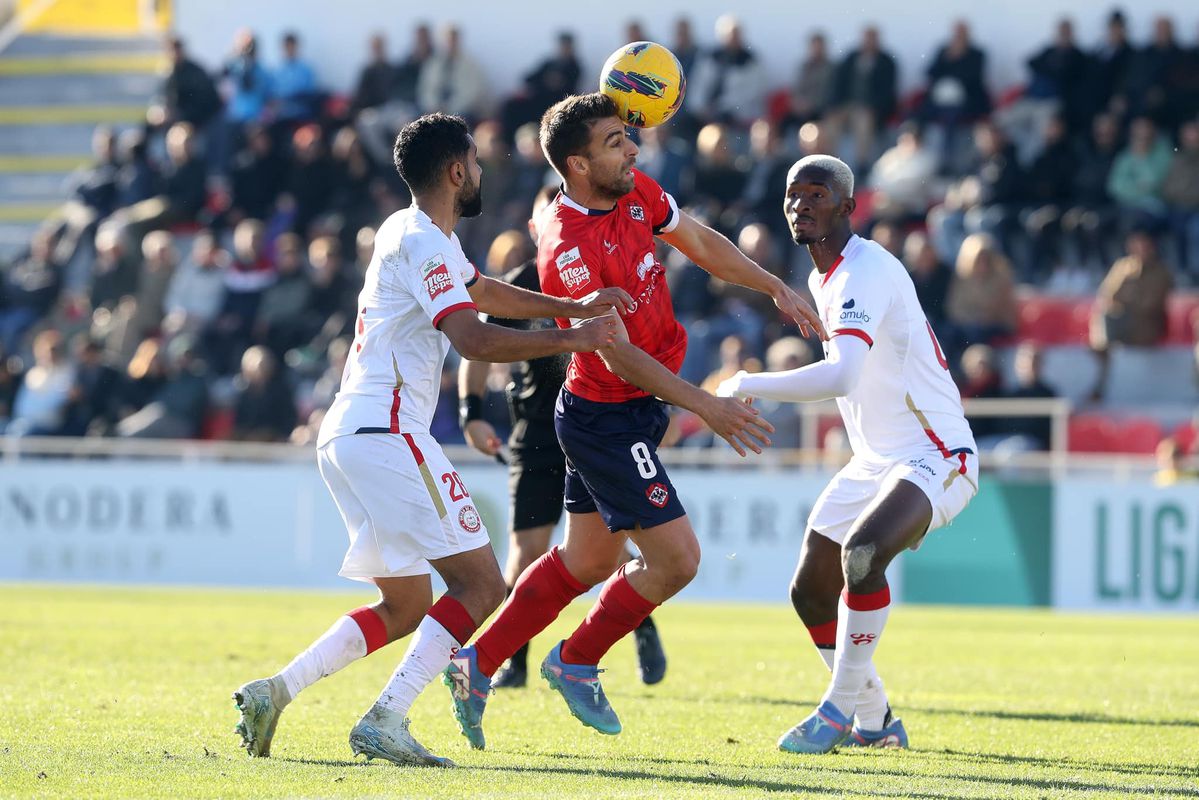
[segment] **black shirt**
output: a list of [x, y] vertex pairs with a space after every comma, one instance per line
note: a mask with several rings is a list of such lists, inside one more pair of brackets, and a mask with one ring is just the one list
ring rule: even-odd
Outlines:
[[[525, 458], [537, 451], [544, 451], [547, 456], [561, 457], [553, 422], [556, 400], [565, 378], [570, 355], [557, 355], [519, 362], [512, 365], [512, 382], [506, 387], [513, 423], [509, 444], [515, 460]], [[541, 291], [535, 260], [531, 260], [501, 276], [504, 282], [531, 291]], [[491, 316], [487, 321], [497, 325], [518, 330], [547, 330], [555, 327], [554, 321], [547, 319], [507, 319]]]

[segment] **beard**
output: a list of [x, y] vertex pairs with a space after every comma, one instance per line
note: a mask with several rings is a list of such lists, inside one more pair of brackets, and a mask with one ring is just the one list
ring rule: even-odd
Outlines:
[[594, 186], [596, 192], [605, 198], [614, 202], [619, 200], [633, 191], [635, 187], [635, 181], [633, 177], [625, 177], [626, 167], [612, 178], [601, 183], [597, 182]]
[[482, 212], [481, 182], [467, 186], [464, 186], [456, 202], [457, 209], [458, 213], [461, 218], [471, 218], [479, 216]]
[[814, 244], [819, 241], [819, 237], [814, 236], [812, 233], [791, 231], [791, 236], [795, 244], [802, 246]]

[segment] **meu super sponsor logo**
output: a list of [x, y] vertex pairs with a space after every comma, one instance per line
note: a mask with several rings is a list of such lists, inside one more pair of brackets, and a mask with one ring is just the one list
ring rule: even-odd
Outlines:
[[562, 253], [556, 258], [555, 263], [564, 286], [569, 291], [573, 291], [577, 288], [586, 284], [591, 280], [590, 270], [583, 261], [578, 247], [574, 247]]
[[421, 268], [425, 287], [431, 300], [435, 300], [440, 295], [450, 290], [453, 285], [453, 280], [450, 274], [448, 266], [443, 255], [439, 254], [425, 261]]

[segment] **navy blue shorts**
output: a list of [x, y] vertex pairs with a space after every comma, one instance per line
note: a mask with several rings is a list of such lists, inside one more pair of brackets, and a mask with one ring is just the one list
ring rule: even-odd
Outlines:
[[555, 428], [566, 459], [565, 506], [568, 513], [599, 512], [609, 530], [618, 531], [654, 527], [682, 517], [686, 513], [656, 451], [668, 427], [668, 415], [663, 402], [651, 397], [616, 403], [597, 403], [578, 397], [563, 389], [559, 395], [555, 410]]

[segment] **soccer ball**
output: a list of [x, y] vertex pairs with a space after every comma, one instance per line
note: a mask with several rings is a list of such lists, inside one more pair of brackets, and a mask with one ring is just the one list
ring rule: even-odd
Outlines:
[[668, 121], [680, 108], [686, 92], [686, 79], [679, 61], [669, 49], [656, 43], [640, 41], [629, 44], [619, 49], [608, 58], [601, 71], [599, 91], [615, 100], [620, 116], [626, 124], [639, 128], [655, 127]]

